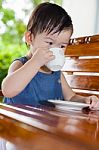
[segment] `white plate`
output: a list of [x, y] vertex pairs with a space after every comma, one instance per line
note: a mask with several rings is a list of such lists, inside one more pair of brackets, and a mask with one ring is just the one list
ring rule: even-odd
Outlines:
[[73, 107], [86, 107], [90, 105], [90, 104], [83, 103], [77, 102], [66, 101], [60, 100], [47, 100], [50, 102], [54, 103], [56, 105], [61, 105], [71, 107], [75, 106]]

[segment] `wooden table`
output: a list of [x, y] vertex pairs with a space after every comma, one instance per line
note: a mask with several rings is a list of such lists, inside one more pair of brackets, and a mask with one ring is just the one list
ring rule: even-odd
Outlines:
[[79, 109], [79, 106], [77, 107], [74, 106], [70, 107], [68, 105], [64, 106], [63, 105], [59, 105], [54, 108], [42, 107], [38, 108], [27, 106], [19, 105], [21, 106], [13, 106], [4, 104], [0, 104], [0, 137], [14, 144], [18, 149], [19, 150], [99, 150], [99, 111], [87, 111], [83, 109]]

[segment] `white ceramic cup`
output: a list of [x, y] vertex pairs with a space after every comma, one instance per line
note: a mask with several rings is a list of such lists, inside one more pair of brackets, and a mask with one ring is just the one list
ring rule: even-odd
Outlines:
[[55, 59], [48, 62], [46, 65], [51, 71], [57, 71], [61, 70], [65, 62], [65, 58], [63, 49], [62, 48], [58, 48], [56, 47], [54, 48], [50, 48], [49, 50], [53, 52], [53, 55], [55, 55]]

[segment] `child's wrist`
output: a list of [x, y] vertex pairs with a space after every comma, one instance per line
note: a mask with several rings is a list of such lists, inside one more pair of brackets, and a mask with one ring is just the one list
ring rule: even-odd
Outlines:
[[31, 61], [34, 67], [35, 64], [38, 69], [41, 67], [41, 63], [40, 65], [39, 61], [32, 57], [30, 61]]

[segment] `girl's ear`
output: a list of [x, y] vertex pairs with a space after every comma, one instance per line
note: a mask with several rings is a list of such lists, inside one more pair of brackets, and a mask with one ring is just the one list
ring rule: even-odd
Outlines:
[[27, 31], [25, 34], [25, 42], [28, 44], [26, 45], [31, 45], [33, 42], [33, 36], [30, 31]]

